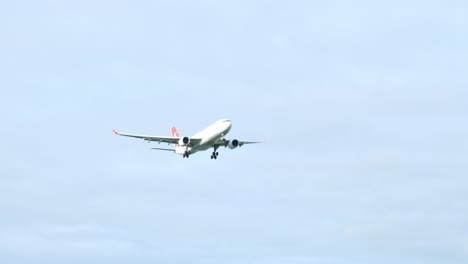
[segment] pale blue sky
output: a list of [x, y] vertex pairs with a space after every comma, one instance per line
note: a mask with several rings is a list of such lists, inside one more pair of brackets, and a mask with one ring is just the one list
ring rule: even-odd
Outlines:
[[[468, 3], [464, 1], [96, 1], [4, 1], [0, 3], [0, 107], [2, 122], [0, 133], [0, 263], [245, 263], [249, 264], [310, 263], [468, 263], [468, 122]], [[148, 149], [157, 145], [114, 136], [110, 130], [170, 136], [170, 127], [175, 124], [182, 135], [190, 135], [220, 118], [230, 118], [234, 125], [229, 137], [248, 140], [267, 139], [267, 143], [231, 151], [222, 149], [218, 161], [210, 160], [210, 152], [199, 153], [188, 158]]]

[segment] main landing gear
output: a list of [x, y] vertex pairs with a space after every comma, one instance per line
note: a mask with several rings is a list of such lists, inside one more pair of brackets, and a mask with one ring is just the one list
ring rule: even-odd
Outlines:
[[187, 151], [185, 151], [184, 155], [183, 153], [183, 158], [189, 158], [189, 152]]
[[217, 158], [219, 154], [216, 150], [217, 150], [217, 147], [215, 147], [213, 152], [211, 156], [211, 159], [217, 159]]

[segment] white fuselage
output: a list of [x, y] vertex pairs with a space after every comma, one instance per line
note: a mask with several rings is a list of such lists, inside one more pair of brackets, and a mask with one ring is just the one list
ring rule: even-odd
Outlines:
[[232, 125], [230, 120], [226, 119], [223, 119], [218, 121], [201, 131], [195, 134], [192, 138], [198, 138], [202, 140], [196, 144], [189, 144], [189, 146], [176, 146], [175, 153], [183, 155], [187, 151], [192, 154], [199, 151], [203, 151], [213, 147], [214, 143], [225, 136], [230, 130]]

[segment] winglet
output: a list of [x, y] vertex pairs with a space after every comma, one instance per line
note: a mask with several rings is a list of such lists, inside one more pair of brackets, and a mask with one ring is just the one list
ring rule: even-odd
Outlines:
[[114, 134], [119, 135], [119, 133], [115, 130], [114, 129], [112, 130]]

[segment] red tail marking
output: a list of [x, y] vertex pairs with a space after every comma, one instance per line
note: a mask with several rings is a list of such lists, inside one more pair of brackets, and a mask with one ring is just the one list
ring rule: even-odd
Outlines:
[[177, 127], [172, 127], [172, 136], [175, 137], [179, 137], [179, 134], [176, 128]]
[[[177, 127], [172, 127], [172, 136], [175, 137], [180, 137], [178, 132], [176, 128]], [[175, 148], [179, 147], [178, 146], [178, 144], [175, 144]]]

